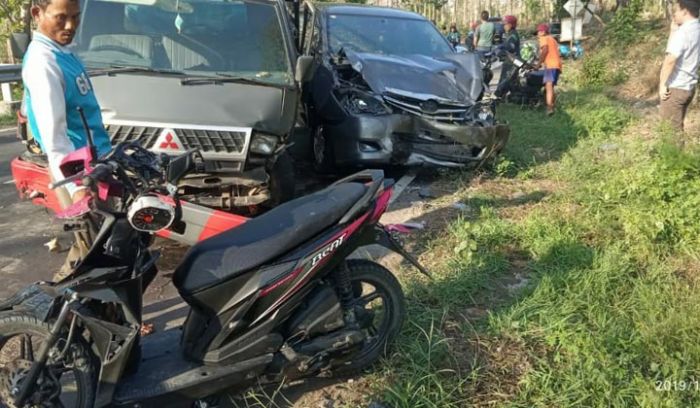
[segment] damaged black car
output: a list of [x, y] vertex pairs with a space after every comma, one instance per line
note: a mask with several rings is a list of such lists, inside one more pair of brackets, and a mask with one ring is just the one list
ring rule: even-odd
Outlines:
[[479, 59], [475, 53], [457, 53], [427, 19], [415, 13], [390, 8], [306, 2], [299, 37], [301, 52], [314, 58], [313, 76], [304, 85], [303, 91], [306, 119], [311, 130], [314, 163], [318, 170], [330, 171], [337, 167], [362, 167], [396, 165], [429, 165], [451, 167], [475, 165], [497, 154], [507, 142], [509, 131], [508, 125], [499, 124], [495, 117], [495, 102], [481, 98], [484, 87]]

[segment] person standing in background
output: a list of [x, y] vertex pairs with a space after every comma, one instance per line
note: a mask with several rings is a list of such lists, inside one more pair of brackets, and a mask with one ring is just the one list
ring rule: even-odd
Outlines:
[[562, 62], [557, 41], [549, 34], [549, 26], [543, 23], [538, 25], [537, 30], [539, 41], [540, 53], [539, 66], [544, 68], [544, 72], [543, 81], [545, 86], [546, 102], [546, 111], [548, 116], [555, 114], [555, 100], [556, 100], [554, 88], [557, 84], [562, 68]]
[[457, 28], [455, 23], [452, 23], [450, 27], [449, 31], [446, 37], [447, 39], [453, 47], [455, 47], [460, 44], [461, 40], [461, 36]]
[[512, 15], [508, 15], [503, 18], [504, 24], [504, 28], [505, 32], [503, 42], [503, 49], [507, 52], [512, 54], [520, 58], [520, 38], [519, 34], [517, 30], [517, 18]]
[[503, 58], [503, 64], [501, 69], [501, 73], [498, 86], [499, 89], [505, 86], [505, 84], [509, 82], [516, 68], [512, 62], [511, 56], [514, 57], [520, 58], [520, 39], [519, 34], [516, 29], [517, 25], [517, 17], [510, 15], [508, 15], [503, 18], [505, 32], [503, 42], [500, 46], [500, 50], [511, 55]]
[[465, 39], [464, 43], [467, 49], [473, 51], [475, 48], [474, 43], [475, 32], [478, 27], [478, 22], [474, 21], [473, 20], [470, 24], [470, 29]]
[[493, 23], [488, 21], [489, 17], [489, 11], [482, 11], [481, 16], [481, 23], [475, 31], [474, 39], [473, 43], [475, 48], [482, 56], [487, 53], [490, 52], [493, 45], [493, 40], [495, 28]]
[[674, 6], [673, 22], [664, 60], [662, 64], [660, 75], [659, 95], [660, 101], [660, 115], [663, 120], [669, 121], [674, 128], [682, 131], [684, 127], [684, 120], [688, 107], [694, 96], [698, 80], [698, 70], [700, 66], [700, 24], [697, 19], [700, 12], [700, 0], [680, 0]]

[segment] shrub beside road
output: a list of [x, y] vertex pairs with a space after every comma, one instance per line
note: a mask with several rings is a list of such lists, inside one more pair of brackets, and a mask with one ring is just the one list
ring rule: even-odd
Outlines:
[[[548, 119], [541, 112], [502, 105], [499, 109], [514, 129], [504, 155], [489, 172], [471, 181], [457, 173], [450, 180], [465, 211], [433, 230], [431, 240], [414, 244], [423, 251], [422, 259], [437, 276], [433, 283], [408, 272], [403, 279], [410, 292], [410, 319], [398, 348], [381, 372], [372, 377], [376, 393], [392, 407], [462, 407], [474, 404], [481, 406], [697, 406], [700, 402], [700, 348], [696, 339], [700, 329], [699, 253], [700, 243], [700, 148], [691, 141], [682, 150], [675, 146], [675, 135], [659, 126], [652, 93], [631, 100], [622, 99], [604, 78], [587, 81], [586, 72], [599, 72], [582, 61], [583, 66], [566, 66], [560, 112]], [[604, 67], [621, 88], [633, 61], [628, 66]], [[626, 60], [623, 49], [593, 50], [593, 61], [598, 64], [594, 53], [618, 53], [617, 61]], [[691, 123], [697, 123], [697, 108], [691, 114]]]

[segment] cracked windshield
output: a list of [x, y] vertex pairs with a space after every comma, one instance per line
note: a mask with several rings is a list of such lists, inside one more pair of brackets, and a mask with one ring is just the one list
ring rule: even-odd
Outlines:
[[160, 1], [132, 3], [88, 0], [85, 4], [82, 17], [83, 23], [78, 37], [76, 51], [89, 69], [130, 68], [153, 73], [227, 78], [235, 77], [273, 83], [286, 84], [291, 83], [291, 71], [278, 18], [274, 7], [270, 5], [237, 1]]
[[412, 54], [434, 56], [441, 56], [452, 52], [446, 41], [430, 22], [422, 20], [380, 17], [376, 16], [350, 15], [337, 14], [330, 16], [329, 27], [329, 39], [331, 50], [336, 54], [342, 49], [350, 49], [360, 52], [395, 55], [408, 55]]

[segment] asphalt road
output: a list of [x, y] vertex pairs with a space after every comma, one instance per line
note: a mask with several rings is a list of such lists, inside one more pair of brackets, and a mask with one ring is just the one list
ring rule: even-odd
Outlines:
[[24, 151], [24, 147], [16, 138], [14, 131], [0, 132], [0, 232], [0, 274], [2, 278], [0, 286], [0, 298], [7, 296], [27, 284], [39, 280], [50, 279], [54, 271], [61, 267], [66, 253], [51, 253], [44, 244], [56, 237], [67, 247], [70, 242], [70, 236], [62, 231], [62, 225], [53, 220], [47, 211], [41, 207], [35, 206], [28, 202], [21, 202], [13, 185], [10, 167], [11, 160]]

